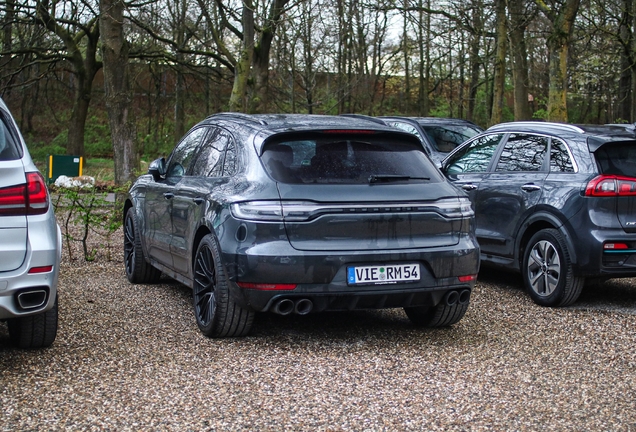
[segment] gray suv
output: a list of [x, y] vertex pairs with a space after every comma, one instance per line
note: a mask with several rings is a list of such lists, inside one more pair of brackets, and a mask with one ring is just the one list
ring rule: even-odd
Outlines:
[[58, 321], [58, 304], [57, 285], [61, 256], [61, 233], [56, 221], [45, 180], [32, 161], [17, 126], [4, 102], [0, 98], [0, 236], [2, 240], [0, 247], [0, 320], [7, 320], [11, 342], [22, 348], [40, 348], [50, 346], [56, 338]]
[[283, 314], [363, 309], [402, 308], [414, 324], [424, 326], [447, 326], [460, 321], [467, 309], [479, 265], [471, 205], [465, 194], [452, 187], [430, 161], [415, 136], [371, 120], [338, 116], [289, 115], [250, 115], [225, 113], [214, 115], [198, 123], [177, 145], [169, 157], [152, 162], [148, 174], [140, 177], [131, 188], [124, 210], [124, 250], [126, 274], [132, 283], [153, 283], [162, 273], [193, 288], [193, 311], [200, 330], [210, 337], [243, 336], [250, 331], [256, 311]]
[[636, 276], [636, 135], [632, 129], [622, 126], [584, 126], [537, 122], [513, 122], [494, 126], [460, 146], [443, 161], [442, 170], [449, 180], [468, 194], [474, 206], [477, 238], [480, 245], [482, 263], [521, 272], [528, 292], [537, 304], [549, 306], [565, 306], [577, 301], [586, 280], [603, 280], [609, 278]]

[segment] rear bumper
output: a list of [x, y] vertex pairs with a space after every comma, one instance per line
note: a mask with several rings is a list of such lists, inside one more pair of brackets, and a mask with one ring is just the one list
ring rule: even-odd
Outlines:
[[[53, 307], [57, 296], [57, 288], [61, 257], [61, 232], [58, 226], [53, 222], [55, 228], [48, 233], [35, 229], [38, 223], [29, 224], [29, 239], [26, 257], [22, 265], [16, 270], [0, 273], [0, 319], [7, 319], [42, 313]], [[52, 266], [52, 270], [44, 273], [29, 273], [30, 268]], [[46, 225], [51, 222], [42, 222]]]
[[[223, 253], [223, 260], [236, 298], [243, 306], [256, 311], [270, 311], [279, 300], [286, 299], [297, 301], [305, 298], [312, 302], [314, 311], [368, 309], [437, 305], [449, 291], [473, 290], [474, 282], [461, 282], [457, 277], [477, 274], [479, 269], [479, 249], [473, 236], [462, 236], [458, 245], [437, 248], [391, 251], [310, 252], [294, 250], [286, 240], [242, 249], [239, 253]], [[354, 266], [416, 263], [420, 264], [420, 280], [416, 282], [352, 286], [347, 284], [347, 267]], [[296, 284], [296, 289], [275, 291], [239, 288], [235, 282], [270, 284]]]
[[243, 306], [259, 312], [274, 312], [287, 314], [279, 310], [281, 302], [291, 301], [294, 306], [289, 312], [301, 313], [331, 311], [348, 311], [362, 309], [376, 309], [408, 307], [432, 307], [445, 300], [450, 292], [455, 292], [458, 300], [461, 296], [467, 302], [474, 287], [474, 282], [465, 284], [449, 285], [434, 288], [420, 287], [407, 288], [403, 285], [397, 287], [365, 290], [359, 288], [347, 290], [334, 290], [332, 286], [326, 285], [308, 285], [300, 286], [295, 290], [286, 292], [282, 291], [272, 292], [253, 290], [243, 290], [242, 296], [244, 300]]
[[[575, 270], [579, 276], [588, 277], [602, 276], [607, 277], [636, 277], [636, 234], [624, 232], [622, 229], [603, 229], [601, 230], [590, 230], [587, 238], [580, 238], [576, 242], [577, 265]], [[604, 245], [609, 243], [625, 243], [631, 246], [625, 251], [616, 250], [605, 250]]]

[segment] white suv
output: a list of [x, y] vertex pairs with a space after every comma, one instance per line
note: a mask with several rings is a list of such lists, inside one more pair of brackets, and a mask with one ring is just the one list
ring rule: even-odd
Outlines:
[[0, 98], [0, 320], [6, 320], [12, 342], [20, 348], [40, 348], [50, 346], [56, 338], [58, 321], [58, 303], [57, 286], [61, 256], [61, 233], [56, 221], [45, 181], [30, 157], [23, 138], [5, 103]]

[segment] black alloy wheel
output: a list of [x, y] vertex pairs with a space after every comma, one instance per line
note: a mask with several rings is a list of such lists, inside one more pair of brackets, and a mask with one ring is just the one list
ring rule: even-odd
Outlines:
[[132, 283], [154, 283], [158, 281], [162, 273], [147, 262], [144, 256], [139, 232], [136, 225], [134, 208], [131, 208], [127, 211], [124, 223], [124, 259], [125, 269], [128, 280]]
[[240, 306], [231, 298], [230, 283], [223, 268], [218, 247], [215, 238], [209, 233], [201, 241], [196, 251], [194, 266], [193, 299], [194, 312], [198, 327], [203, 334], [209, 337], [229, 337], [244, 336], [248, 334], [253, 324], [254, 312], [245, 309]]

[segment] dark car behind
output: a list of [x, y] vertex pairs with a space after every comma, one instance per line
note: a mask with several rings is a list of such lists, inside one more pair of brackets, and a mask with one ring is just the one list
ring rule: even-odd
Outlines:
[[633, 130], [619, 126], [584, 126], [537, 122], [512, 122], [494, 126], [465, 143], [443, 161], [442, 170], [451, 182], [468, 193], [476, 214], [476, 231], [483, 263], [521, 272], [530, 295], [539, 305], [562, 306], [573, 303], [579, 296], [586, 280], [596, 281], [611, 278], [636, 276], [636, 135]]

